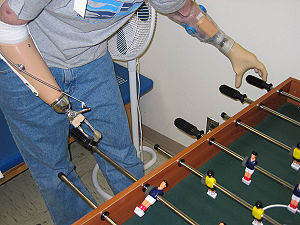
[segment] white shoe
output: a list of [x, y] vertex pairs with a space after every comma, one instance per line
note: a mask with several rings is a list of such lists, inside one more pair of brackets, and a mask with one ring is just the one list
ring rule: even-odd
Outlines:
[[256, 220], [253, 220], [252, 224], [255, 225], [263, 225], [263, 223]]
[[142, 210], [138, 207], [136, 207], [134, 211], [136, 215], [139, 215], [137, 216], [142, 217], [144, 215], [144, 211]]
[[291, 165], [291, 169], [292, 168], [297, 171], [299, 170], [300, 166], [300, 164], [297, 164], [293, 162]]
[[207, 194], [214, 199], [216, 198], [217, 194], [216, 192], [211, 192], [213, 191], [209, 190], [208, 189]]
[[251, 184], [251, 180], [248, 181], [244, 179], [244, 176], [242, 179], [242, 182], [249, 186]]
[[290, 203], [287, 208], [289, 211], [295, 214], [297, 211], [297, 209], [292, 208], [290, 205]]

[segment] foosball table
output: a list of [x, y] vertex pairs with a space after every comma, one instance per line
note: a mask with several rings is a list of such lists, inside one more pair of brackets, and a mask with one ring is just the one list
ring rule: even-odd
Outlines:
[[[112, 224], [158, 224], [162, 225], [195, 224], [184, 219], [165, 206], [164, 202], [158, 201], [148, 209], [142, 218], [135, 215], [134, 210], [146, 197], [142, 189], [147, 184], [158, 186], [165, 179], [169, 185], [164, 191], [163, 198], [174, 205], [181, 211], [198, 224], [218, 225], [223, 220], [226, 224], [237, 225], [252, 224], [253, 219], [251, 209], [259, 199], [263, 203], [265, 211], [264, 224], [277, 224], [300, 225], [300, 211], [291, 212], [288, 208], [294, 188], [300, 181], [300, 170], [293, 169], [290, 164], [294, 161], [291, 152], [300, 141], [300, 127], [261, 109], [258, 105], [263, 105], [289, 117], [296, 121], [300, 121], [300, 80], [289, 78], [277, 86], [273, 88], [263, 96], [250, 104], [241, 111], [229, 118], [228, 114], [225, 122], [200, 138], [194, 143], [142, 178], [73, 224], [97, 225]], [[214, 199], [207, 194], [208, 187], [202, 183], [203, 179], [187, 168], [193, 168], [205, 177], [208, 170], [213, 170], [217, 182], [216, 187], [217, 197]], [[245, 184], [242, 180], [245, 172], [244, 159], [250, 156], [252, 151], [256, 151], [258, 164], [251, 178], [251, 184]], [[259, 170], [258, 166], [265, 169]], [[265, 176], [270, 173], [275, 175]]]

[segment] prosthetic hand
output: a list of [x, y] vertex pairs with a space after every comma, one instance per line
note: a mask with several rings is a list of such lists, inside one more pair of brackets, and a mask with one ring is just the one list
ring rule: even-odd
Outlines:
[[236, 74], [236, 87], [240, 87], [242, 80], [243, 75], [247, 70], [251, 69], [255, 69], [255, 72], [259, 73], [263, 80], [266, 80], [267, 76], [267, 72], [263, 64], [257, 60], [256, 56], [245, 49], [224, 33], [208, 15], [205, 8], [199, 6], [192, 0], [186, 0], [185, 4], [182, 8], [175, 12], [168, 15], [170, 19], [183, 26], [189, 34], [197, 38], [202, 42], [208, 43], [216, 47], [221, 52], [228, 57], [231, 63]]
[[[82, 139], [86, 139], [91, 140], [95, 143], [98, 143], [101, 138], [101, 133], [92, 127], [92, 126], [88, 121], [82, 114], [91, 110], [90, 108], [83, 108], [83, 109], [79, 111], [75, 111], [71, 109], [71, 106], [68, 97], [64, 94], [63, 94], [51, 104], [50, 105], [54, 111], [58, 113], [62, 113], [66, 114], [67, 118], [69, 119], [70, 123], [73, 127], [78, 129], [85, 137]], [[90, 129], [93, 133], [93, 137], [86, 133], [81, 126], [82, 123], [85, 123]]]
[[264, 65], [257, 58], [254, 54], [248, 51], [241, 46], [237, 43], [235, 42], [233, 46], [229, 52], [228, 52], [227, 56], [230, 60], [234, 71], [236, 74], [235, 85], [237, 88], [241, 86], [242, 80], [244, 73], [248, 71], [250, 69], [254, 69], [256, 73], [258, 73], [261, 78], [265, 81], [267, 80], [267, 71]]

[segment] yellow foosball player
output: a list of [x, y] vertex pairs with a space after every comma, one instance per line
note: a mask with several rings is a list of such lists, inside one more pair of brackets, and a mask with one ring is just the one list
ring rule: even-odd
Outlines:
[[210, 170], [207, 172], [207, 176], [205, 178], [205, 184], [208, 188], [207, 194], [211, 197], [215, 199], [217, 195], [214, 185], [216, 184], [216, 179], [214, 177], [214, 171]]
[[293, 149], [292, 153], [293, 159], [293, 163], [292, 161], [291, 167], [297, 171], [299, 170], [300, 166], [300, 142], [296, 144], [298, 145]]
[[262, 221], [263, 219], [264, 212], [263, 207], [263, 203], [261, 201], [257, 201], [255, 205], [252, 210], [252, 214], [254, 219], [252, 223], [254, 225], [263, 225]]

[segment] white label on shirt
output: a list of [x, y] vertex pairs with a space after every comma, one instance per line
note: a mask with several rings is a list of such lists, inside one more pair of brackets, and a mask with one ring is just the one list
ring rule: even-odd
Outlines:
[[86, 9], [87, 1], [88, 0], [75, 0], [74, 3], [74, 8], [73, 8], [80, 16], [84, 18]]

